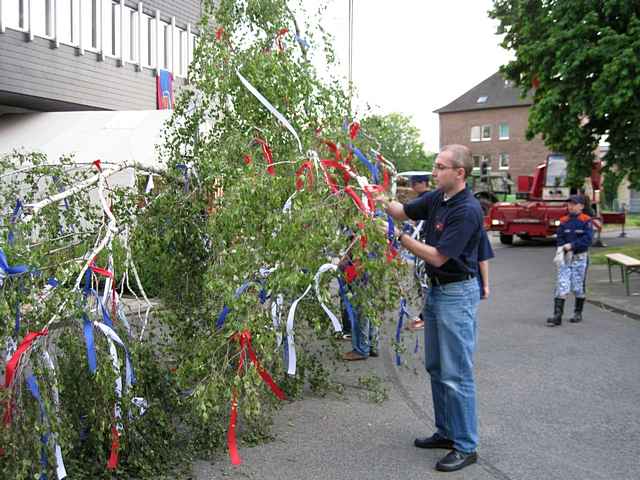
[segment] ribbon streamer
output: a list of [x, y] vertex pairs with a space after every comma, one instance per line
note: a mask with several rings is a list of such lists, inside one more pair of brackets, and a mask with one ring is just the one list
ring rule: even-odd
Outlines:
[[396, 346], [396, 365], [401, 367], [402, 362], [400, 354], [398, 350], [400, 343], [401, 339], [401, 335], [404, 317], [409, 315], [406, 306], [406, 299], [402, 298], [400, 302], [400, 306], [399, 315], [396, 332], [396, 337], [395, 335], [397, 345]]
[[308, 294], [313, 285], [309, 285], [301, 296], [296, 299], [292, 304], [288, 312], [286, 328], [287, 334], [288, 360], [288, 364], [287, 373], [290, 375], [295, 375], [296, 371], [296, 354], [294, 338], [294, 332], [293, 328], [294, 326], [295, 312], [300, 301]]
[[236, 73], [241, 82], [262, 104], [271, 113], [276, 117], [287, 130], [289, 130], [295, 138], [297, 142], [299, 151], [301, 153], [303, 152], [302, 143], [296, 131], [287, 119], [245, 78], [242, 75], [238, 69]]
[[[258, 360], [251, 343], [251, 334], [249, 330], [244, 330], [231, 337], [240, 343], [240, 355], [237, 370], [237, 375], [242, 377], [243, 369], [247, 354], [258, 372], [258, 373], [265, 383], [279, 400], [287, 400], [284, 392], [277, 386], [268, 372], [267, 373]], [[237, 465], [241, 464], [241, 459], [237, 447], [236, 429], [238, 412], [237, 389], [233, 389], [229, 427], [227, 433], [227, 445], [232, 465]]]
[[320, 295], [319, 284], [321, 275], [328, 271], [334, 271], [339, 270], [337, 266], [331, 263], [327, 263], [320, 266], [314, 278], [316, 296], [319, 302], [321, 307], [325, 312], [332, 322], [335, 332], [339, 332], [343, 330], [340, 322], [336, 316], [323, 302]]

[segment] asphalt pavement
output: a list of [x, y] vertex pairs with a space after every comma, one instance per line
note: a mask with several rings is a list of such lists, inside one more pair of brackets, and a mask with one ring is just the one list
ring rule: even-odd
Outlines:
[[[275, 417], [274, 440], [252, 448], [240, 443], [243, 465], [231, 466], [225, 453], [193, 464], [194, 479], [226, 479], [385, 479], [588, 480], [605, 479], [636, 480], [640, 478], [640, 321], [587, 303], [582, 324], [563, 323], [560, 328], [547, 328], [545, 320], [552, 310], [554, 278], [553, 242], [522, 242], [510, 247], [495, 244], [496, 257], [491, 266], [492, 296], [480, 306], [476, 373], [480, 436], [479, 463], [456, 473], [437, 473], [433, 466], [446, 451], [413, 448], [413, 438], [433, 433], [433, 415], [428, 380], [423, 364], [423, 333], [402, 333], [407, 352], [402, 356], [403, 366], [397, 367], [391, 345], [393, 317], [386, 327], [380, 357], [338, 368], [334, 376], [346, 387], [343, 395], [312, 396], [285, 405]], [[373, 373], [383, 379], [389, 398], [380, 405], [371, 402], [357, 380]], [[607, 238], [610, 245], [638, 239], [638, 231], [629, 239]], [[567, 311], [572, 310], [573, 302], [567, 301]], [[419, 351], [414, 353], [417, 336]]]

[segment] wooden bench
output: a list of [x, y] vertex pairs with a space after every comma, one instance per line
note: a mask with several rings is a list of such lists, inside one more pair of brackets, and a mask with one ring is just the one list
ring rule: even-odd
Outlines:
[[630, 273], [640, 273], [640, 260], [620, 253], [606, 254], [608, 266], [609, 279], [612, 283], [612, 278], [611, 269], [612, 265], [620, 265], [621, 271], [622, 281], [625, 284], [627, 297], [630, 295], [629, 276]]

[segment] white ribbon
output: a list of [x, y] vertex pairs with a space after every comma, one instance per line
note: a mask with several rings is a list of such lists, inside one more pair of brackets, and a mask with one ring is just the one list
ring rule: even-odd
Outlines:
[[297, 191], [296, 191], [287, 199], [283, 207], [282, 212], [284, 214], [291, 214], [293, 200], [297, 193]]
[[320, 295], [319, 284], [320, 278], [322, 274], [328, 271], [337, 271], [338, 267], [332, 263], [328, 263], [322, 265], [318, 270], [314, 277], [315, 283], [315, 289], [317, 298], [322, 308], [331, 320], [335, 331], [338, 332], [342, 331], [342, 327], [340, 322], [336, 316], [323, 302]]
[[290, 375], [295, 375], [296, 371], [296, 355], [294, 339], [294, 333], [293, 328], [294, 324], [295, 312], [298, 304], [308, 293], [311, 289], [312, 285], [309, 285], [303, 294], [293, 302], [289, 310], [287, 320], [287, 335], [288, 357], [288, 368], [287, 373]]
[[282, 342], [282, 334], [280, 331], [281, 320], [284, 300], [284, 296], [282, 294], [278, 294], [275, 301], [272, 301], [271, 306], [271, 313], [272, 321], [276, 336], [277, 343], [276, 350], [281, 346]]
[[145, 194], [148, 194], [153, 190], [154, 186], [153, 174], [149, 172], [148, 179], [145, 189]]
[[[58, 480], [62, 480], [67, 477], [67, 474], [62, 455], [61, 447], [57, 441], [57, 434], [53, 431], [51, 435], [52, 435], [54, 446], [54, 450], [56, 462], [56, 473]], [[57, 377], [55, 371], [55, 366], [49, 354], [45, 349], [42, 354], [46, 365], [51, 371], [53, 380], [52, 388], [52, 392], [56, 414], [58, 413], [59, 405], [59, 392], [57, 386]]]
[[242, 84], [265, 106], [282, 124], [286, 129], [290, 131], [297, 141], [300, 154], [303, 151], [302, 144], [297, 133], [291, 124], [257, 89], [247, 81], [237, 69], [236, 73]]

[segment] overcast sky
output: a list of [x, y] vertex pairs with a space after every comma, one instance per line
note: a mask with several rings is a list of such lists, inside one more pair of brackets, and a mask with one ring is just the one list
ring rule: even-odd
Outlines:
[[[510, 54], [498, 46], [500, 39], [495, 33], [497, 23], [488, 18], [487, 12], [492, 6], [492, 0], [354, 0], [354, 51], [353, 78], [359, 94], [358, 111], [362, 113], [367, 102], [379, 113], [398, 112], [412, 116], [422, 135], [426, 150], [437, 151], [439, 146], [438, 116], [432, 111], [450, 102], [495, 72], [510, 58]], [[341, 62], [342, 75], [347, 78], [348, 42], [348, 0], [326, 0], [329, 8], [323, 22], [325, 28], [334, 35], [336, 53]], [[322, 0], [304, 0], [305, 6], [313, 10]]]

